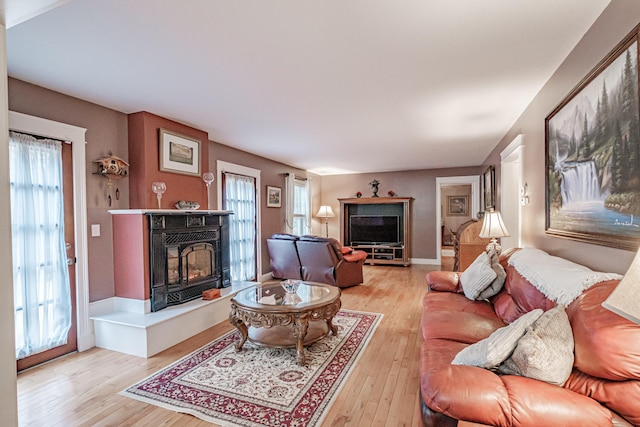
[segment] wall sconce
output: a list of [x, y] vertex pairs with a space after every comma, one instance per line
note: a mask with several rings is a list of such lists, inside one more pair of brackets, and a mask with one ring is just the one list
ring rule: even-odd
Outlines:
[[528, 193], [528, 184], [526, 183], [521, 187], [520, 192], [520, 202], [522, 206], [527, 206], [530, 202], [530, 201]]

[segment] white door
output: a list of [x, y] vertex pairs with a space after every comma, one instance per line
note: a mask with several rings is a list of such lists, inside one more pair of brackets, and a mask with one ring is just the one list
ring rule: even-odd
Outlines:
[[511, 236], [501, 238], [501, 245], [504, 250], [509, 248], [522, 246], [521, 225], [522, 211], [521, 196], [522, 189], [524, 188], [522, 175], [523, 165], [522, 153], [524, 148], [522, 135], [518, 135], [501, 154], [501, 187], [500, 185], [501, 197], [500, 210], [505, 225]]

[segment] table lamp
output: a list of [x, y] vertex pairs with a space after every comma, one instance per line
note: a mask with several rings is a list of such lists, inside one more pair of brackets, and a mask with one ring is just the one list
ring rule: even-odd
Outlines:
[[624, 276], [617, 286], [609, 296], [602, 304], [603, 307], [635, 323], [640, 324], [640, 250], [636, 255]]
[[509, 237], [510, 235], [503, 222], [500, 212], [491, 209], [484, 214], [483, 225], [479, 237], [484, 238], [490, 238], [491, 242], [487, 245], [486, 250], [489, 253], [493, 248], [499, 256], [501, 252], [501, 247], [497, 242], [497, 238], [502, 237]]
[[328, 218], [336, 216], [333, 212], [331, 207], [327, 205], [322, 205], [316, 215], [316, 217], [324, 218], [326, 230], [326, 236], [328, 239]]

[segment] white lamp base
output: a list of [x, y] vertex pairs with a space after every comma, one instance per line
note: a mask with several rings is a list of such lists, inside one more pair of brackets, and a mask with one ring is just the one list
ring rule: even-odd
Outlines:
[[490, 242], [486, 247], [486, 251], [488, 254], [491, 250], [495, 250], [496, 254], [500, 255], [502, 249], [500, 244], [498, 243], [496, 238], [492, 238]]

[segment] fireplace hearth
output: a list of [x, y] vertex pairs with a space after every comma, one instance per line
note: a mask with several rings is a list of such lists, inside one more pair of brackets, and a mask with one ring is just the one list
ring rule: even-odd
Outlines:
[[151, 311], [157, 311], [172, 305], [180, 304], [201, 297], [204, 290], [215, 288], [223, 288], [231, 285], [230, 274], [228, 222], [228, 215], [221, 215], [213, 213], [201, 213], [195, 212], [158, 213], [146, 212], [149, 219], [150, 265], [150, 303]]

